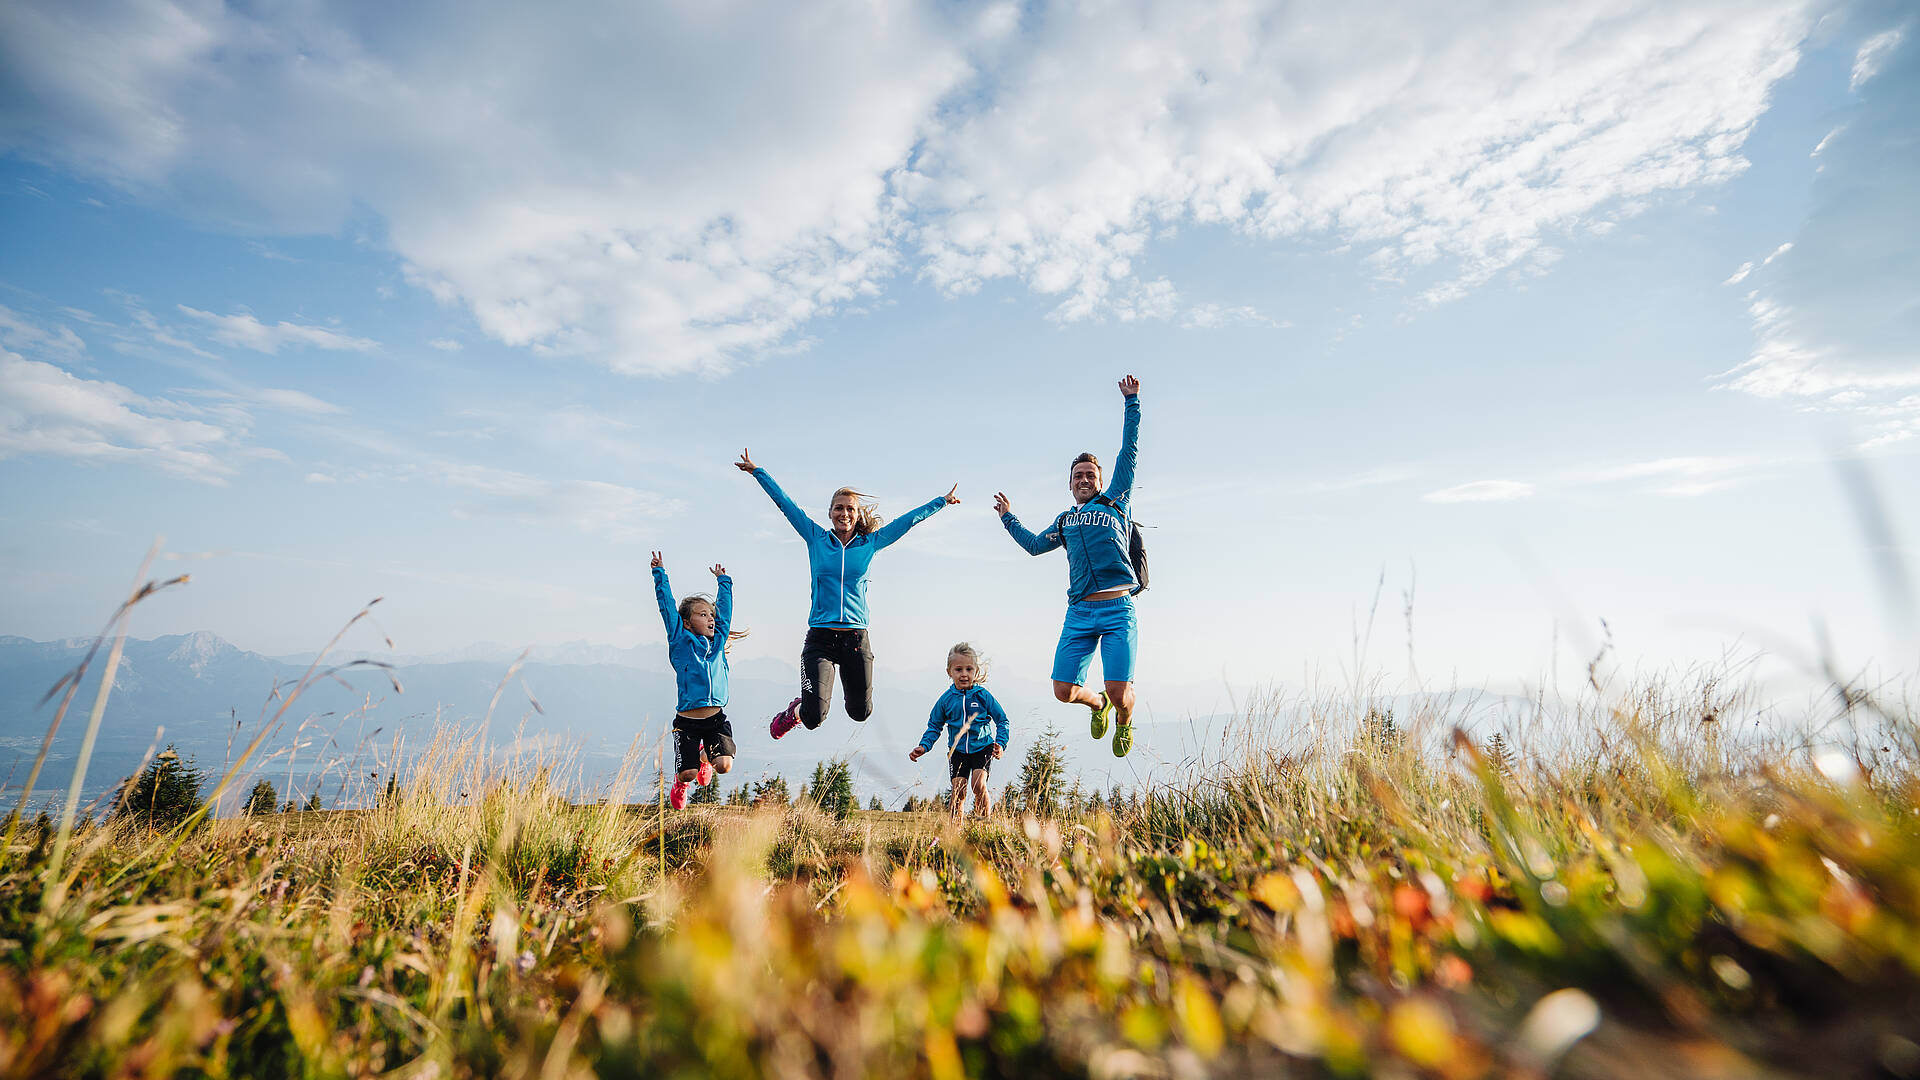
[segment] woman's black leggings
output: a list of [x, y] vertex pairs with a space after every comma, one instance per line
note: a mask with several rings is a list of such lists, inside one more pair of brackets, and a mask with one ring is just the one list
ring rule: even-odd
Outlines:
[[801, 659], [801, 700], [799, 716], [802, 724], [810, 730], [819, 727], [829, 709], [837, 668], [843, 680], [843, 701], [847, 713], [854, 721], [865, 721], [872, 713], [871, 679], [873, 660], [866, 630], [809, 627], [805, 638]]

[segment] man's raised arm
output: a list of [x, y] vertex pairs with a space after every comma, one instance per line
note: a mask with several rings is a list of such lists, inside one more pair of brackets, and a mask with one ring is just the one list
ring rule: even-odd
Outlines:
[[1116, 459], [1109, 486], [1105, 494], [1108, 499], [1117, 502], [1128, 499], [1133, 485], [1138, 454], [1137, 443], [1140, 417], [1139, 380], [1129, 374], [1119, 381], [1119, 387], [1125, 398], [1125, 415], [1121, 448]]

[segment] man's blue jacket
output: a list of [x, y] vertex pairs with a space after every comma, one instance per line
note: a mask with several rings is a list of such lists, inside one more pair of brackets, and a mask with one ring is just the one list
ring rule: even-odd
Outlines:
[[1132, 523], [1130, 501], [1136, 466], [1140, 405], [1137, 394], [1126, 396], [1122, 444], [1105, 493], [1089, 502], [1075, 506], [1057, 516], [1047, 530], [1038, 534], [1028, 531], [1011, 512], [1000, 516], [1005, 529], [1021, 547], [1035, 556], [1065, 546], [1069, 565], [1068, 599], [1071, 603], [1094, 593], [1125, 586], [1131, 588], [1138, 585], [1129, 556], [1129, 532]]

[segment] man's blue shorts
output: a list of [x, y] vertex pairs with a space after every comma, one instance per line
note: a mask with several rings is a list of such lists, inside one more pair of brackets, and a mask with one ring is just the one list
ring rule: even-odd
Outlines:
[[1132, 681], [1137, 648], [1137, 632], [1134, 600], [1130, 595], [1111, 600], [1071, 603], [1068, 607], [1054, 661], [1052, 678], [1058, 682], [1085, 686], [1093, 652], [1098, 648], [1101, 655], [1104, 682]]

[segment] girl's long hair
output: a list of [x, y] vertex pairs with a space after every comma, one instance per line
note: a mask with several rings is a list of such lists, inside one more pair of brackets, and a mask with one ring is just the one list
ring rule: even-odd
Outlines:
[[871, 497], [851, 487], [842, 486], [833, 493], [830, 504], [842, 496], [851, 496], [855, 501], [856, 511], [854, 535], [867, 535], [876, 531], [884, 525], [885, 519], [878, 511], [876, 505], [870, 502]]
[[[677, 606], [678, 614], [683, 624], [686, 622], [694, 604], [705, 604], [717, 613], [714, 599], [706, 594], [691, 594], [681, 599]], [[735, 630], [730, 628], [728, 640], [729, 645], [733, 642], [749, 635], [750, 629]]]

